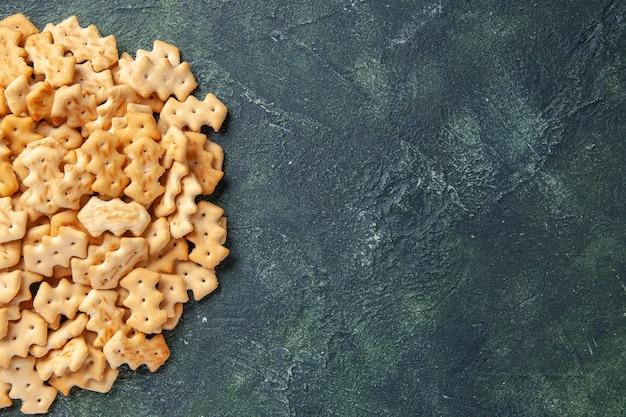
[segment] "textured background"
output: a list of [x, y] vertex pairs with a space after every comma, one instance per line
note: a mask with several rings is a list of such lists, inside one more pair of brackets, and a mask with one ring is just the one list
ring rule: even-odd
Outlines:
[[[465, 1], [285, 0], [125, 1], [1, 1], [1, 15], [23, 12], [40, 28], [76, 13], [82, 26], [94, 23], [104, 35], [115, 34], [120, 52], [151, 48], [154, 38], [178, 45], [200, 84], [197, 97], [213, 91], [231, 110], [222, 132], [211, 137], [226, 149], [225, 180], [211, 200], [226, 209], [231, 255], [219, 269], [220, 289], [201, 302], [187, 304], [181, 324], [167, 335], [173, 356], [157, 373], [124, 369], [109, 395], [75, 391], [67, 398], [60, 396], [50, 413], [60, 416], [370, 416], [430, 415], [451, 416], [613, 416], [626, 414], [626, 319], [625, 158], [626, 152], [626, 3], [619, 1]], [[2, 415], [18, 415], [16, 406]]]

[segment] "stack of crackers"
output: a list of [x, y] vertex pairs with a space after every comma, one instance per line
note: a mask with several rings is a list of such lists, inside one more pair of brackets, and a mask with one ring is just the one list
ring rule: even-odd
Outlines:
[[40, 30], [21, 13], [0, 20], [0, 268], [0, 409], [19, 399], [22, 413], [46, 413], [59, 391], [67, 396], [73, 387], [102, 392], [109, 391], [123, 363], [133, 370], [143, 365], [155, 372], [171, 354], [162, 332], [175, 328], [190, 294], [198, 301], [218, 287], [214, 268], [229, 254], [225, 247], [226, 223], [222, 209], [198, 196], [211, 194], [222, 177], [223, 149], [201, 132], [204, 127], [219, 131], [228, 110], [212, 93], [200, 101], [191, 94], [198, 86], [187, 62], [181, 62], [178, 47], [156, 40], [151, 51], [137, 50], [135, 57], [117, 50], [115, 36], [103, 37], [95, 26], [81, 27], [75, 16]]

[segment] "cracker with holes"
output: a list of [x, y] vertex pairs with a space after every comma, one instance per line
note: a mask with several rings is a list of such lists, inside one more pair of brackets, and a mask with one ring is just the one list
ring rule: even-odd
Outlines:
[[192, 173], [190, 173], [182, 179], [181, 184], [182, 191], [176, 198], [175, 203], [176, 207], [176, 211], [167, 217], [170, 225], [170, 233], [171, 237], [176, 239], [181, 238], [193, 231], [194, 227], [190, 217], [199, 210], [195, 202], [196, 197], [202, 193], [202, 187], [196, 176]]
[[85, 233], [79, 230], [66, 226], [61, 226], [57, 236], [43, 236], [39, 244], [27, 245], [23, 246], [23, 253], [25, 266], [30, 270], [39, 274], [49, 276], [51, 275], [55, 266], [59, 266], [66, 267], [70, 266], [70, 261], [73, 257], [84, 258], [87, 253], [87, 238]]
[[183, 238], [178, 239], [171, 239], [165, 247], [159, 252], [149, 257], [148, 260], [142, 263], [138, 265], [152, 271], [167, 273], [173, 273], [175, 262], [188, 260], [188, 246], [187, 241]]
[[97, 118], [97, 114], [96, 110], [97, 104], [95, 96], [88, 94], [84, 94], [83, 90], [80, 84], [73, 84], [70, 86], [61, 86], [56, 90], [51, 108], [50, 117], [53, 123], [57, 126], [65, 122], [68, 127], [76, 128], [84, 125], [84, 124]]
[[228, 254], [229, 250], [223, 246], [226, 238], [226, 229], [223, 216], [223, 209], [203, 199], [197, 203], [198, 211], [190, 217], [195, 227], [193, 231], [186, 236], [195, 246], [189, 254], [189, 259], [209, 269], [215, 268]]
[[23, 310], [21, 314], [20, 320], [10, 322], [5, 337], [0, 340], [0, 368], [5, 368], [9, 366], [11, 360], [14, 356], [27, 357], [29, 349], [32, 345], [41, 345], [46, 342], [47, 332], [47, 325], [45, 320], [38, 314], [30, 310]]
[[92, 342], [93, 346], [101, 348], [124, 324], [124, 317], [126, 310], [116, 305], [119, 293], [114, 290], [107, 290], [91, 289], [79, 306], [79, 310], [87, 313], [89, 318], [86, 324], [87, 329], [97, 333], [97, 337]]
[[51, 386], [59, 390], [63, 395], [67, 396], [72, 388], [76, 386], [84, 388], [90, 384], [90, 381], [101, 382], [104, 378], [107, 371], [107, 367], [106, 358], [102, 350], [96, 348], [91, 345], [87, 345], [88, 349], [87, 355], [79, 369], [73, 372], [67, 372], [61, 375], [51, 375], [49, 382]]
[[139, 331], [147, 334], [160, 332], [160, 326], [167, 320], [168, 316], [167, 312], [159, 307], [165, 296], [156, 287], [159, 281], [160, 277], [159, 273], [142, 268], [137, 268], [132, 271], [123, 278], [120, 282], [120, 286], [129, 291], [128, 297], [127, 295], [122, 304], [130, 309], [130, 317], [126, 320], [126, 324]]
[[20, 411], [25, 414], [36, 414], [45, 413], [53, 402], [57, 394], [57, 389], [45, 384], [38, 375], [35, 369], [35, 358], [30, 357], [15, 357], [4, 367], [0, 367], [0, 383], [7, 384], [11, 386], [8, 396], [12, 399], [21, 399], [21, 404]]
[[81, 335], [85, 330], [89, 317], [85, 314], [77, 314], [73, 319], [69, 319], [65, 321], [56, 329], [48, 332], [46, 343], [43, 345], [32, 345], [29, 350], [30, 354], [36, 358], [40, 358], [46, 355], [50, 350], [59, 349], [66, 344], [69, 340]]
[[118, 136], [100, 129], [91, 133], [82, 145], [80, 151], [86, 153], [89, 157], [89, 161], [85, 168], [96, 177], [91, 185], [92, 191], [101, 195], [113, 197], [120, 197], [130, 180], [123, 172], [123, 168], [128, 162], [126, 155], [119, 151], [122, 146]]
[[34, 128], [34, 119], [29, 116], [22, 116], [11, 114], [9, 114], [4, 117], [0, 123], [0, 129], [4, 135], [3, 142], [8, 144], [12, 156], [18, 156], [28, 144], [42, 138], [42, 135], [33, 130]]
[[161, 165], [159, 161], [164, 151], [162, 147], [152, 139], [145, 136], [141, 136], [135, 140], [124, 149], [124, 153], [131, 162], [124, 168], [124, 174], [130, 179], [130, 183], [124, 190], [124, 194], [147, 207], [149, 207], [155, 199], [163, 193], [165, 189], [159, 180], [165, 170]]
[[75, 70], [76, 60], [73, 55], [64, 55], [64, 47], [60, 44], [55, 44], [51, 32], [45, 31], [40, 33], [29, 36], [26, 40], [24, 49], [27, 51], [27, 60], [33, 63], [34, 74], [44, 76], [46, 81], [52, 86], [57, 88], [63, 85], [67, 85], [72, 82]]
[[88, 346], [85, 340], [82, 336], [78, 336], [69, 340], [60, 348], [51, 350], [44, 356], [36, 361], [35, 368], [42, 381], [47, 381], [53, 374], [59, 376], [65, 374], [68, 370], [74, 372], [78, 370], [88, 355]]
[[214, 95], [210, 93], [201, 101], [194, 96], [190, 96], [182, 102], [171, 96], [165, 103], [161, 112], [161, 119], [169, 126], [175, 126], [183, 130], [188, 129], [197, 132], [199, 132], [203, 126], [210, 126], [215, 132], [219, 131], [227, 114], [227, 107]]
[[19, 291], [21, 280], [21, 271], [17, 270], [11, 271], [0, 271], [0, 306], [10, 302], [17, 294]]
[[22, 75], [26, 77], [30, 77], [32, 73], [32, 68], [25, 62], [26, 51], [19, 45], [25, 34], [15, 29], [5, 26], [0, 26], [0, 48], [3, 52], [0, 56], [0, 86], [5, 88], [16, 78]]
[[169, 348], [162, 334], [158, 334], [148, 339], [144, 333], [133, 331], [129, 329], [121, 329], [108, 341], [103, 350], [108, 362], [112, 367], [116, 368], [125, 363], [133, 370], [137, 369], [140, 365], [146, 365], [150, 371], [154, 372], [166, 361], [170, 354]]
[[42, 282], [36, 295], [33, 301], [33, 305], [36, 311], [49, 323], [53, 323], [61, 315], [70, 319], [74, 318], [80, 305], [91, 289], [87, 286], [71, 282], [67, 279], [61, 279], [55, 287], [51, 286], [47, 281]]
[[186, 284], [187, 289], [192, 291], [195, 300], [198, 301], [218, 288], [218, 281], [214, 269], [206, 268], [192, 261], [180, 261], [176, 263], [173, 273], [182, 278]]
[[31, 86], [25, 98], [27, 109], [34, 121], [39, 121], [50, 118], [55, 91], [48, 81], [40, 81]]
[[186, 158], [190, 171], [199, 179], [202, 187], [201, 194], [208, 195], [213, 193], [217, 185], [223, 176], [223, 172], [221, 168], [221, 160], [224, 158], [220, 154], [221, 147], [216, 144], [211, 144], [206, 135], [195, 132], [186, 132], [185, 134], [188, 139], [188, 144]]
[[50, 23], [43, 29], [52, 33], [55, 43], [63, 45], [66, 50], [70, 51], [79, 64], [88, 60], [92, 63], [95, 71], [101, 71], [114, 65], [118, 59], [118, 54], [115, 36], [102, 37], [96, 26], [92, 25], [85, 28], [81, 27], [76, 16], [72, 16], [55, 25]]
[[143, 97], [147, 97], [154, 93], [162, 100], [166, 100], [170, 95], [174, 95], [178, 100], [185, 100], [193, 90], [197, 87], [197, 83], [190, 69], [189, 63], [184, 62], [174, 66], [168, 59], [159, 59], [153, 60], [148, 56], [144, 56], [135, 62], [132, 74], [133, 79], [138, 91]]

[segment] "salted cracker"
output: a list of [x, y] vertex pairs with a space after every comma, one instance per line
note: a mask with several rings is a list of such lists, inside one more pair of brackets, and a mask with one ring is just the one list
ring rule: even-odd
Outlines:
[[124, 326], [124, 321], [125, 309], [117, 306], [118, 292], [114, 290], [109, 290], [91, 289], [79, 306], [79, 310], [88, 314], [89, 318], [86, 324], [87, 329], [97, 333], [97, 337], [92, 342], [93, 346], [101, 348], [116, 332]]
[[127, 203], [118, 198], [107, 200], [103, 200], [96, 196], [92, 196], [89, 200], [78, 213], [78, 219], [89, 232], [93, 236], [98, 236], [104, 232], [109, 231], [115, 235], [120, 236], [129, 230], [134, 236], [141, 236], [151, 219], [150, 215], [144, 206], [134, 201]]
[[88, 155], [90, 159], [85, 168], [96, 177], [91, 185], [92, 191], [104, 196], [117, 197], [121, 196], [124, 189], [130, 181], [128, 177], [123, 171], [123, 167], [127, 164], [128, 160], [127, 156], [120, 151], [121, 143], [117, 135], [98, 129], [91, 133], [82, 145], [80, 150]]
[[202, 194], [209, 195], [213, 193], [217, 185], [222, 178], [224, 174], [221, 168], [223, 157], [223, 152], [220, 146], [208, 140], [207, 136], [202, 133], [194, 132], [185, 132], [188, 142], [186, 158], [190, 170], [198, 179], [202, 187]]
[[8, 396], [12, 399], [21, 399], [21, 404], [20, 411], [24, 414], [39, 414], [46, 413], [56, 397], [57, 393], [57, 389], [45, 384], [34, 369], [36, 360], [34, 357], [29, 356], [27, 357], [15, 357], [5, 366], [0, 368], [0, 383], [7, 384], [11, 386]]
[[160, 326], [168, 319], [167, 311], [160, 309], [160, 303], [164, 300], [164, 295], [156, 289], [158, 283], [160, 278], [160, 274], [143, 268], [137, 268], [126, 275], [120, 282], [120, 286], [128, 290], [129, 294], [123, 301], [123, 305], [130, 309], [130, 317], [126, 320], [126, 324], [139, 331], [147, 334], [160, 332]]
[[84, 232], [68, 226], [61, 226], [57, 236], [43, 236], [39, 244], [29, 245], [24, 245], [23, 250], [24, 262], [27, 268], [32, 271], [43, 275], [50, 276], [55, 266], [69, 267], [72, 257], [84, 258], [87, 253], [87, 238]]
[[4, 338], [0, 339], [0, 368], [7, 368], [14, 356], [27, 357], [30, 345], [41, 345], [45, 343], [47, 335], [47, 325], [45, 320], [38, 314], [30, 310], [22, 310], [20, 320], [9, 322], [7, 332]]
[[30, 354], [36, 358], [40, 358], [46, 355], [51, 350], [58, 349], [67, 343], [67, 341], [84, 333], [89, 317], [85, 314], [78, 314], [72, 319], [68, 319], [62, 323], [60, 325], [57, 329], [49, 331], [45, 345], [32, 345], [29, 350]]
[[51, 33], [46, 31], [29, 36], [26, 40], [24, 49], [27, 51], [27, 60], [33, 64], [33, 72], [37, 75], [43, 75], [45, 81], [55, 88], [71, 83], [74, 75], [76, 60], [74, 56], [64, 54], [64, 47], [60, 44], [55, 44]]
[[21, 240], [16, 240], [8, 242], [0, 243], [0, 269], [10, 268], [16, 265], [20, 261], [22, 244]]
[[219, 284], [214, 268], [206, 268], [192, 261], [180, 261], [175, 264], [174, 273], [182, 278], [186, 284], [187, 289], [192, 291], [195, 300], [198, 301], [215, 290]]
[[61, 315], [70, 319], [74, 318], [80, 305], [90, 290], [88, 286], [74, 283], [65, 278], [60, 280], [55, 287], [51, 286], [47, 281], [42, 282], [36, 295], [33, 301], [33, 305], [36, 311], [49, 323], [53, 323]]
[[227, 107], [214, 95], [210, 93], [201, 101], [193, 96], [187, 97], [184, 101], [180, 101], [171, 96], [165, 103], [161, 112], [160, 120], [162, 120], [169, 126], [175, 126], [183, 130], [189, 129], [196, 132], [200, 132], [202, 126], [210, 126], [216, 133], [220, 129], [227, 114]]
[[42, 381], [47, 381], [53, 374], [57, 376], [62, 376], [68, 371], [74, 372], [78, 370], [88, 355], [88, 346], [83, 336], [78, 336], [71, 339], [60, 348], [51, 350], [44, 356], [40, 358], [36, 361], [35, 368]]
[[72, 16], [55, 25], [50, 23], [45, 26], [44, 30], [51, 32], [55, 43], [63, 45], [65, 49], [70, 51], [76, 59], [77, 64], [88, 60], [92, 62], [95, 71], [101, 71], [114, 65], [118, 59], [118, 53], [115, 36], [111, 35], [103, 38], [96, 26], [92, 25], [85, 28], [81, 27], [76, 16]]
[[175, 212], [168, 216], [168, 221], [170, 225], [170, 233], [171, 237], [176, 239], [185, 236], [194, 229], [194, 225], [191, 220], [191, 216], [199, 210], [195, 202], [196, 197], [202, 193], [202, 187], [196, 176], [191, 172], [183, 178], [181, 182], [181, 193], [176, 196], [175, 202], [176, 208]]
[[194, 225], [194, 230], [187, 235], [187, 238], [195, 245], [189, 255], [189, 259], [203, 266], [208, 269], [214, 268], [229, 254], [229, 250], [224, 246], [226, 235], [225, 219], [223, 216], [223, 209], [205, 200], [202, 200], [197, 203], [198, 208], [197, 212], [191, 216], [191, 220]]
[[124, 194], [147, 207], [151, 205], [153, 201], [165, 191], [165, 187], [158, 181], [166, 170], [158, 163], [164, 151], [164, 150], [157, 142], [150, 138], [145, 136], [141, 136], [136, 139], [130, 144], [124, 148], [124, 152], [130, 161], [123, 171], [126, 176], [130, 179], [130, 183], [124, 190]]
[[0, 48], [3, 52], [0, 56], [0, 87], [6, 88], [13, 80], [21, 75], [29, 78], [32, 73], [32, 68], [25, 62], [26, 51], [19, 45], [24, 36], [22, 32], [6, 26], [0, 26]]
[[135, 333], [129, 329], [121, 329], [105, 344], [103, 351], [109, 364], [114, 368], [117, 368], [125, 362], [132, 370], [136, 370], [140, 365], [146, 365], [150, 371], [154, 372], [166, 361], [170, 354], [169, 348], [162, 334], [158, 334], [148, 339], [144, 333], [135, 331]]

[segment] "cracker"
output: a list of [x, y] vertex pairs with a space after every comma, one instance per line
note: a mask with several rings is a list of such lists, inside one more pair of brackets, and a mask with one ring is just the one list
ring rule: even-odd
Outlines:
[[216, 186], [223, 177], [223, 172], [221, 168], [223, 157], [223, 153], [220, 154], [221, 147], [207, 140], [207, 136], [201, 133], [193, 132], [186, 132], [185, 134], [188, 139], [188, 144], [186, 157], [189, 169], [200, 181], [202, 188], [201, 192], [205, 195], [209, 195], [213, 193]]
[[160, 332], [160, 326], [168, 319], [167, 311], [160, 309], [160, 305], [164, 298], [164, 294], [156, 289], [161, 274], [142, 268], [137, 268], [132, 271], [123, 278], [120, 282], [120, 286], [128, 290], [130, 294], [123, 300], [123, 305], [129, 308], [131, 313], [130, 317], [126, 320], [126, 324], [137, 330], [148, 334]]
[[41, 345], [45, 343], [47, 335], [47, 326], [45, 320], [38, 314], [29, 310], [23, 310], [19, 321], [14, 321], [9, 323], [7, 333], [4, 338], [0, 339], [0, 368], [7, 368], [14, 356], [27, 357], [30, 345]]
[[34, 414], [45, 413], [56, 398], [57, 389], [44, 384], [35, 370], [35, 358], [29, 356], [24, 358], [20, 357], [13, 358], [7, 366], [0, 368], [0, 383], [12, 385], [8, 395], [11, 399], [21, 399], [21, 404], [20, 411], [25, 414]]
[[92, 62], [95, 71], [101, 71], [111, 66], [117, 62], [118, 58], [118, 54], [116, 40], [113, 34], [103, 38], [95, 26], [91, 25], [85, 28], [81, 27], [76, 16], [72, 16], [55, 25], [50, 23], [43, 29], [52, 33], [55, 43], [63, 45], [65, 49], [71, 51], [77, 62], [80, 63], [88, 60]]
[[166, 311], [168, 320], [177, 316], [177, 305], [181, 305], [189, 300], [185, 281], [179, 275], [161, 273], [157, 288], [165, 297], [159, 306], [160, 309]]
[[43, 75], [48, 83], [55, 88], [72, 83], [76, 62], [74, 55], [65, 56], [63, 46], [59, 44], [54, 44], [51, 32], [45, 31], [31, 36], [26, 39], [25, 46], [27, 53], [27, 58], [33, 65], [33, 72], [37, 75]]
[[30, 85], [28, 80], [23, 74], [13, 80], [5, 89], [5, 98], [10, 111], [12, 113], [19, 116], [24, 116], [28, 111], [28, 106], [25, 98], [30, 91]]
[[60, 348], [49, 351], [45, 356], [36, 361], [35, 369], [42, 381], [47, 381], [52, 375], [61, 376], [67, 372], [68, 370], [74, 372], [78, 370], [88, 355], [88, 346], [85, 340], [81, 335], [70, 340]]
[[102, 347], [117, 331], [123, 327], [124, 323], [123, 319], [125, 314], [125, 309], [117, 306], [118, 292], [114, 290], [107, 290], [91, 289], [80, 305], [79, 310], [89, 314], [89, 319], [86, 325], [87, 329], [97, 333], [97, 336], [92, 343], [94, 347]]
[[19, 183], [12, 166], [10, 162], [0, 162], [0, 197], [7, 197], [13, 195], [19, 188]]
[[88, 344], [88, 353], [80, 368], [74, 372], [67, 372], [61, 375], [52, 375], [49, 380], [50, 385], [58, 390], [65, 396], [69, 395], [70, 391], [73, 387], [85, 388], [93, 381], [99, 382], [103, 381], [107, 367], [105, 354], [102, 351]]
[[83, 94], [83, 90], [79, 84], [73, 84], [69, 86], [64, 85], [58, 88], [55, 93], [50, 115], [52, 122], [57, 126], [64, 123], [73, 128], [79, 127], [97, 118], [96, 108], [97, 104], [95, 96], [88, 94]]
[[61, 315], [70, 319], [74, 318], [80, 305], [90, 290], [88, 286], [83, 285], [70, 282], [68, 279], [61, 279], [56, 287], [52, 287], [47, 281], [42, 282], [33, 301], [34, 308], [48, 323], [52, 323]]
[[96, 176], [91, 186], [92, 191], [101, 195], [113, 197], [119, 197], [130, 180], [122, 171], [124, 166], [128, 162], [127, 156], [117, 150], [121, 147], [121, 143], [117, 135], [98, 129], [91, 133], [80, 149], [87, 154], [90, 158], [89, 162], [86, 166], [87, 170]]
[[0, 26], [0, 48], [3, 52], [0, 56], [0, 86], [5, 88], [16, 78], [22, 75], [26, 77], [30, 77], [32, 73], [32, 68], [25, 62], [26, 51], [19, 45], [24, 36], [22, 32], [6, 26]]
[[79, 132], [79, 131], [64, 124], [57, 126], [52, 125], [46, 122], [42, 122], [36, 127], [35, 131], [41, 135], [55, 140], [64, 148], [68, 150], [76, 149], [81, 146], [83, 142], [83, 138]]
[[112, 76], [110, 70], [106, 69], [98, 72], [95, 71], [91, 62], [86, 60], [85, 62], [75, 65], [74, 70], [73, 83], [80, 85], [84, 93], [92, 95], [96, 98], [96, 103], [100, 104], [104, 102], [108, 99], [107, 90], [114, 86]]
[[147, 137], [154, 140], [159, 140], [161, 136], [156, 123], [154, 116], [150, 113], [132, 111], [126, 113], [124, 117], [126, 124], [124, 128], [115, 129], [114, 133], [119, 136], [120, 140], [123, 144], [125, 146], [129, 145], [134, 140], [141, 137]]
[[[160, 217], [148, 225], [148, 226], [143, 235], [147, 242], [150, 256], [154, 256], [161, 252], [161, 250], [165, 248], [170, 240], [169, 224], [166, 218]], [[0, 260], [2, 253], [0, 250]]]
[[66, 267], [70, 266], [70, 261], [72, 257], [84, 258], [87, 253], [87, 238], [84, 232], [67, 226], [61, 226], [57, 236], [43, 236], [41, 243], [33, 245], [24, 245], [23, 250], [24, 262], [27, 268], [32, 271], [40, 274], [50, 276], [55, 265]]
[[8, 16], [0, 21], [0, 26], [4, 26], [9, 27], [22, 33], [24, 38], [28, 38], [32, 35], [39, 33], [39, 29], [22, 13], [17, 13], [12, 15]]
[[175, 264], [174, 273], [182, 278], [186, 284], [187, 289], [192, 291], [195, 300], [198, 301], [217, 289], [219, 283], [214, 269], [206, 268], [192, 261], [180, 261]]
[[154, 372], [166, 361], [170, 354], [170, 351], [162, 334], [158, 334], [147, 340], [145, 333], [134, 332], [129, 329], [121, 329], [104, 345], [103, 351], [109, 364], [114, 368], [118, 368], [121, 364], [126, 363], [133, 371], [142, 365], [146, 365], [150, 371]]
[[0, 126], [4, 136], [4, 140], [8, 145], [11, 151], [11, 156], [16, 156], [20, 154], [28, 144], [42, 138], [44, 136], [33, 131], [34, 123], [34, 119], [29, 116], [20, 116], [9, 114], [2, 119]]
[[84, 258], [79, 258], [75, 257], [71, 259], [70, 264], [72, 271], [72, 278], [74, 282], [84, 285], [91, 285], [91, 276], [95, 273], [95, 269], [104, 262], [107, 253], [117, 250], [120, 246], [120, 242], [121, 238], [115, 236], [108, 232], [103, 233], [105, 234], [99, 236], [101, 242], [93, 242], [88, 245], [87, 254]]
[[50, 118], [54, 96], [54, 89], [48, 81], [41, 81], [31, 86], [25, 98], [27, 109], [34, 121], [40, 121], [47, 118]]
[[171, 96], [165, 103], [161, 112], [161, 119], [169, 126], [176, 126], [182, 130], [189, 129], [198, 133], [204, 125], [212, 128], [215, 132], [219, 131], [227, 114], [227, 108], [214, 94], [208, 93], [204, 100], [200, 101], [193, 96], [190, 96], [182, 102]]
[[172, 126], [167, 129], [166, 133], [162, 136], [161, 145], [164, 149], [164, 153], [161, 160], [162, 167], [169, 169], [174, 161], [183, 164], [187, 164], [187, 159], [188, 137], [184, 134], [182, 130], [174, 126]]
[[120, 279], [133, 269], [136, 264], [148, 258], [148, 246], [146, 240], [140, 237], [134, 238], [121, 238], [119, 246], [116, 250], [105, 253], [103, 262], [89, 267], [90, 283], [92, 288], [99, 289], [112, 289], [116, 287]]
[[180, 238], [193, 231], [194, 227], [191, 220], [191, 216], [199, 210], [195, 202], [195, 198], [202, 193], [202, 187], [196, 176], [191, 172], [182, 179], [181, 184], [182, 192], [175, 198], [176, 211], [167, 217], [170, 225], [170, 235], [174, 238]]
[[43, 345], [32, 345], [29, 350], [30, 354], [36, 358], [40, 358], [46, 355], [51, 350], [58, 349], [67, 343], [67, 341], [80, 335], [83, 333], [89, 319], [89, 317], [85, 314], [77, 314], [73, 319], [69, 319], [64, 322], [55, 330], [48, 332], [46, 343]]
[[143, 205], [135, 202], [126, 203], [118, 198], [104, 201], [94, 195], [83, 207], [78, 214], [78, 219], [89, 232], [93, 236], [98, 236], [104, 232], [109, 231], [115, 235], [120, 236], [129, 230], [134, 236], [141, 236], [151, 219], [149, 214]]
[[229, 250], [223, 246], [226, 236], [226, 229], [223, 216], [223, 209], [203, 199], [197, 203], [198, 211], [191, 216], [191, 220], [195, 227], [194, 229], [187, 237], [195, 246], [189, 254], [189, 259], [203, 266], [208, 269], [213, 269], [228, 255]]
[[189, 259], [188, 258], [188, 245], [186, 240], [182, 238], [178, 239], [171, 239], [164, 248], [164, 249], [151, 257], [145, 262], [138, 265], [150, 270], [156, 272], [173, 273], [175, 262]]
[[178, 65], [174, 65], [167, 59], [153, 60], [148, 56], [144, 56], [135, 62], [132, 74], [133, 79], [136, 87], [141, 96], [148, 97], [155, 92], [161, 100], [166, 100], [170, 95], [174, 95], [180, 101], [185, 100], [193, 90], [197, 87], [197, 83], [190, 69], [189, 63], [185, 62]]
[[164, 217], [173, 213], [176, 209], [175, 197], [182, 191], [182, 179], [188, 174], [189, 170], [187, 164], [175, 161], [167, 173], [165, 179], [165, 190], [161, 197], [156, 200], [154, 207], [154, 213], [159, 217]]
[[135, 140], [124, 149], [124, 152], [131, 161], [124, 169], [124, 173], [130, 179], [130, 183], [124, 190], [124, 194], [147, 207], [151, 205], [154, 200], [163, 193], [165, 189], [159, 180], [165, 169], [160, 165], [159, 160], [165, 150], [159, 144], [149, 137], [141, 136]]

